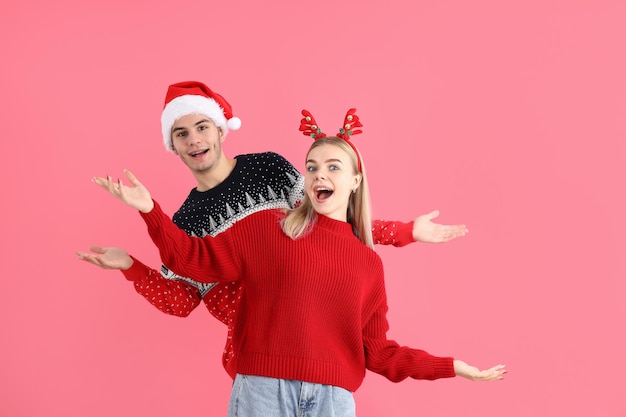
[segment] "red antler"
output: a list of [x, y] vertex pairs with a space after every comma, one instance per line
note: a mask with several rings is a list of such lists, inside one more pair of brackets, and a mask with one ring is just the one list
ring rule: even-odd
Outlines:
[[363, 127], [358, 115], [356, 115], [356, 109], [352, 107], [347, 113], [344, 119], [344, 124], [339, 130], [337, 136], [347, 141], [350, 139], [350, 136], [362, 133], [362, 129], [354, 130], [355, 127]]
[[[343, 125], [339, 130], [337, 136], [347, 142], [346, 143], [352, 147], [357, 156], [358, 166], [358, 171], [361, 172], [361, 162], [358, 150], [357, 150], [350, 140], [350, 136], [362, 133], [362, 129], [354, 130], [355, 127], [361, 127], [363, 126], [356, 114], [356, 108], [351, 108], [346, 114]], [[302, 112], [303, 118], [301, 122], [299, 130], [302, 131], [305, 136], [309, 136], [316, 140], [326, 136], [319, 127], [317, 123], [310, 112], [303, 109]]]
[[327, 136], [320, 129], [312, 115], [309, 111], [303, 109], [302, 112], [303, 118], [301, 122], [299, 130], [303, 132], [304, 135], [312, 137], [315, 140]]

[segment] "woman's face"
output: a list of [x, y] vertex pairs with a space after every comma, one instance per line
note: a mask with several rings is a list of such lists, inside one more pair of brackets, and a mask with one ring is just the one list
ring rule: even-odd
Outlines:
[[332, 144], [325, 144], [312, 149], [309, 153], [306, 161], [305, 184], [305, 190], [316, 212], [336, 220], [347, 221], [347, 211], [350, 195], [358, 186], [360, 182], [360, 176], [354, 173], [354, 168], [349, 154], [342, 149]]

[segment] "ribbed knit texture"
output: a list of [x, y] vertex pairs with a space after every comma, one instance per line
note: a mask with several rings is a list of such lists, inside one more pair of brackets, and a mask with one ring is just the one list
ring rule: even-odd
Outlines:
[[[215, 235], [231, 226], [237, 221], [254, 212], [271, 208], [292, 208], [303, 199], [303, 180], [299, 172], [281, 155], [271, 152], [237, 155], [235, 168], [223, 182], [210, 190], [199, 192], [194, 188], [173, 217], [174, 223], [189, 235], [196, 236]], [[164, 265], [158, 270], [150, 268], [135, 258], [131, 268], [122, 272], [127, 279], [134, 282], [135, 290], [159, 310], [165, 313], [182, 317], [186, 317], [203, 301], [210, 313], [228, 326], [222, 361], [227, 372], [234, 378], [232, 335], [239, 301], [244, 288], [240, 282], [200, 283], [189, 278], [177, 275]], [[412, 236], [413, 222], [406, 223], [375, 220], [373, 224], [373, 237], [376, 244], [403, 246], [414, 241]]]
[[150, 235], [160, 250], [162, 261], [179, 274], [200, 282], [230, 281], [242, 279], [245, 287], [237, 316], [233, 339], [236, 373], [309, 381], [338, 386], [354, 391], [361, 385], [366, 367], [396, 382], [406, 378], [431, 379], [454, 376], [452, 358], [437, 358], [423, 351], [402, 347], [386, 338], [388, 326], [385, 316], [387, 310], [382, 263], [377, 254], [353, 236], [351, 225], [319, 215], [312, 231], [300, 239], [292, 240], [283, 233], [279, 223], [283, 215], [280, 210], [265, 210], [246, 217], [215, 237], [191, 238], [173, 224], [155, 202], [155, 209], [142, 216], [147, 224]]

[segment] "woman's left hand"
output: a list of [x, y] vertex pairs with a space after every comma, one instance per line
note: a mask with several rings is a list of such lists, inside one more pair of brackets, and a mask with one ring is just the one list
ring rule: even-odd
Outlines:
[[487, 381], [502, 380], [506, 372], [505, 365], [498, 365], [486, 370], [481, 370], [460, 360], [454, 360], [454, 370], [457, 375], [464, 377], [473, 381]]

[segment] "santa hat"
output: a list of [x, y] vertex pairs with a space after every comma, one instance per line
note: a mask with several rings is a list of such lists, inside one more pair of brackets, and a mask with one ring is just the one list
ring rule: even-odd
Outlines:
[[204, 115], [211, 119], [216, 126], [221, 129], [225, 136], [229, 130], [236, 130], [240, 128], [241, 124], [241, 120], [237, 117], [233, 117], [231, 106], [222, 96], [214, 92], [202, 83], [194, 81], [188, 81], [170, 85], [166, 95], [164, 109], [161, 116], [162, 132], [165, 146], [168, 151], [173, 151], [173, 147], [171, 137], [171, 130], [174, 123], [180, 118], [186, 115], [193, 114], [199, 114]]

